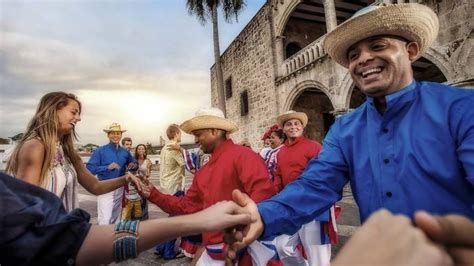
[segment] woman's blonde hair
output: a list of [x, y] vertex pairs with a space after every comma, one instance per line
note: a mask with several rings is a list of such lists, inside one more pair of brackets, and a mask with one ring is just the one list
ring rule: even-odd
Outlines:
[[40, 174], [40, 184], [42, 187], [46, 186], [46, 178], [49, 173], [56, 151], [56, 146], [57, 140], [61, 143], [66, 157], [72, 161], [77, 159], [77, 155], [74, 150], [73, 142], [78, 139], [74, 127], [72, 133], [64, 135], [58, 140], [58, 133], [59, 121], [57, 111], [65, 107], [72, 100], [78, 103], [79, 107], [79, 112], [81, 112], [81, 104], [75, 95], [73, 94], [62, 92], [51, 92], [42, 97], [38, 106], [35, 114], [30, 121], [22, 138], [14, 150], [7, 164], [6, 172], [16, 175], [18, 170], [19, 162], [19, 152], [25, 142], [31, 139], [39, 139], [43, 144], [45, 149], [43, 162]]

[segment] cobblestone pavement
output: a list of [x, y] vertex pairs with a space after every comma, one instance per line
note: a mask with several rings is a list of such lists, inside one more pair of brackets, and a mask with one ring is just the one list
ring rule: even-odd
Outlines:
[[[332, 248], [333, 256], [336, 255], [340, 248], [354, 232], [356, 228], [360, 225], [358, 209], [354, 202], [350, 189], [347, 186], [344, 190], [344, 196], [338, 205], [342, 207], [342, 214], [338, 221], [338, 225], [339, 243]], [[117, 264], [120, 265], [165, 265], [169, 266], [173, 265], [188, 265], [191, 260], [186, 257], [167, 261], [157, 257], [153, 252], [153, 249], [140, 253], [139, 257], [132, 261], [128, 261]], [[79, 193], [80, 207], [90, 213], [91, 217], [91, 223], [96, 224], [97, 222], [97, 211], [96, 196], [90, 194], [82, 188], [80, 188]], [[151, 219], [156, 218], [163, 218], [169, 216], [153, 204], [149, 204], [149, 215]], [[159, 183], [158, 171], [154, 171], [151, 178], [153, 184], [158, 185]], [[188, 187], [192, 181], [192, 177], [190, 174], [186, 179], [186, 186]]]

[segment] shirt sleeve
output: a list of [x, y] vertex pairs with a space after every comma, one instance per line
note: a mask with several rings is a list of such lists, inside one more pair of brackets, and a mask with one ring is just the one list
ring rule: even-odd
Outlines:
[[472, 96], [463, 98], [454, 111], [452, 123], [451, 127], [455, 133], [457, 149], [458, 158], [464, 169], [466, 173], [466, 177], [469, 182], [474, 186], [474, 108], [471, 106], [474, 106], [474, 97]]
[[314, 145], [314, 149], [311, 150], [308, 155], [309, 159], [311, 159], [319, 155], [320, 151], [321, 151], [322, 147], [320, 143], [315, 141], [313, 147]]
[[108, 172], [108, 165], [101, 165], [101, 150], [100, 148], [95, 151], [94, 151], [86, 165], [87, 169], [93, 174], [95, 175], [104, 174]]
[[341, 199], [343, 187], [349, 180], [348, 168], [337, 138], [339, 125], [337, 121], [332, 127], [325, 139], [321, 153], [316, 157], [311, 160], [305, 170], [299, 178], [289, 184], [276, 196], [259, 204], [258, 208], [265, 226], [262, 238], [279, 235], [283, 233], [288, 234], [293, 234], [304, 224], [309, 222], [326, 211], [336, 202]]
[[250, 150], [248, 153], [242, 153], [238, 158], [238, 162], [236, 165], [238, 176], [242, 183], [245, 192], [256, 202], [262, 201], [272, 196], [276, 193], [274, 186], [270, 180], [268, 170], [265, 164], [258, 154]]
[[64, 265], [73, 264], [79, 250], [90, 229], [89, 214], [82, 210], [76, 209], [68, 213], [64, 209], [62, 202], [57, 196], [45, 190], [9, 176], [0, 174], [0, 216], [0, 264], [5, 265]]
[[176, 161], [179, 166], [185, 166], [185, 162], [184, 157], [182, 153], [177, 151], [173, 151], [173, 157], [175, 161]]
[[162, 193], [155, 188], [151, 192], [150, 196], [148, 200], [156, 205], [160, 208], [165, 212], [172, 215], [178, 215], [189, 214], [197, 212], [203, 209], [202, 205], [202, 201], [199, 193], [197, 189], [196, 178], [195, 177], [191, 186], [186, 192], [184, 196], [180, 197], [169, 195]]

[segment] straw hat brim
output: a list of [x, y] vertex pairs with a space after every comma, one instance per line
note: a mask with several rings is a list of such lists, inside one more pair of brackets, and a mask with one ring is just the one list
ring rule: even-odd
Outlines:
[[325, 49], [332, 59], [348, 69], [349, 63], [347, 56], [347, 52], [350, 47], [356, 43], [367, 38], [380, 35], [390, 35], [399, 36], [411, 41], [418, 43], [420, 50], [419, 57], [428, 49], [436, 38], [439, 30], [439, 22], [437, 16], [429, 7], [419, 4], [412, 3], [408, 4], [396, 4], [383, 6], [360, 16], [349, 19], [330, 32], [325, 39], [324, 44]]
[[184, 122], [180, 125], [181, 130], [182, 130], [188, 134], [192, 134], [193, 131], [201, 129], [220, 129], [225, 131], [229, 134], [238, 131], [238, 128], [236, 124], [229, 120], [224, 118], [208, 115], [204, 115], [202, 116], [198, 116], [188, 120]]
[[277, 117], [277, 121], [280, 127], [283, 128], [284, 123], [289, 120], [293, 119], [297, 119], [301, 121], [303, 126], [303, 128], [305, 128], [308, 122], [308, 118], [306, 114], [302, 112], [293, 112], [295, 113], [290, 113], [281, 115]]
[[104, 130], [106, 129], [102, 130], [106, 133], [115, 132], [119, 132], [123, 133], [127, 131], [128, 130]]

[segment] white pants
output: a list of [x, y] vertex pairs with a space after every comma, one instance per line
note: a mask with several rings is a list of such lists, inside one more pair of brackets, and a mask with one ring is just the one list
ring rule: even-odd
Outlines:
[[198, 266], [225, 266], [225, 261], [219, 260], [215, 260], [209, 256], [207, 251], [204, 251], [201, 255], [199, 259], [196, 264]]
[[[253, 266], [265, 266], [268, 261], [274, 256], [274, 252], [266, 247], [258, 241], [254, 241], [249, 245], [247, 250], [251, 257]], [[196, 264], [198, 266], [225, 266], [225, 261], [221, 260], [216, 260], [209, 256], [207, 251], [203, 252]], [[223, 245], [216, 244], [218, 245], [211, 245], [215, 248], [218, 247], [222, 248]]]
[[298, 232], [300, 238], [308, 260], [309, 265], [326, 266], [330, 266], [331, 250], [331, 244], [322, 244], [321, 237], [321, 225], [319, 221], [313, 221], [302, 226], [302, 227]]
[[[292, 235], [281, 235], [276, 237], [274, 241], [281, 261], [284, 265], [305, 265], [326, 266], [330, 265], [331, 249], [331, 244], [321, 244], [321, 226], [319, 221], [313, 221], [302, 226], [299, 231]], [[306, 261], [297, 249], [298, 243], [301, 243], [309, 260]]]
[[110, 192], [105, 194], [99, 195], [97, 200], [98, 214], [98, 224], [101, 225], [113, 224], [120, 220], [120, 216], [122, 207], [123, 187], [122, 187]]

